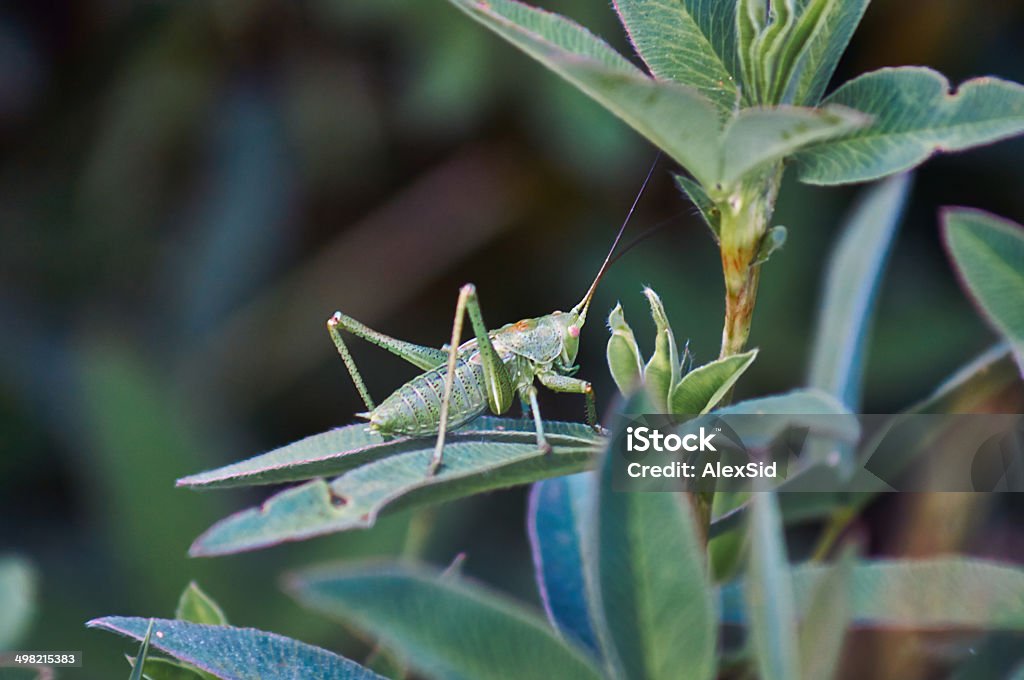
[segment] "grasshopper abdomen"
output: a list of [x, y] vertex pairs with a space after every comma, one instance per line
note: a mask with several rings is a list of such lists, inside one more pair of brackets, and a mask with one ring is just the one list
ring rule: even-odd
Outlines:
[[[437, 435], [448, 366], [443, 365], [415, 377], [403, 385], [371, 411], [359, 415], [369, 420], [371, 429], [386, 434], [413, 436]], [[488, 403], [482, 364], [472, 361], [471, 356], [459, 358], [455, 367], [452, 393], [449, 406], [448, 430], [456, 428], [474, 419], [487, 410]]]

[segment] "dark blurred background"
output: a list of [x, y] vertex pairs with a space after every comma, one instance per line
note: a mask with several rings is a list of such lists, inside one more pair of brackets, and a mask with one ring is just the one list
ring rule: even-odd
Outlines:
[[[567, 308], [581, 297], [655, 155], [650, 145], [554, 76], [439, 0], [222, 0], [188, 3], [105, 1], [4, 3], [0, 15], [0, 552], [21, 552], [40, 569], [40, 608], [25, 649], [85, 649], [85, 677], [122, 677], [127, 643], [83, 628], [86, 619], [105, 614], [171, 616], [178, 592], [193, 578], [223, 604], [232, 622], [284, 633], [361, 658], [366, 649], [331, 624], [303, 612], [277, 590], [281, 571], [318, 560], [396, 554], [406, 541], [407, 515], [390, 516], [374, 529], [235, 557], [190, 561], [185, 551], [197, 534], [226, 513], [261, 501], [267, 490], [200, 493], [174, 489], [174, 480], [350, 421], [361, 404], [324, 330], [324, 320], [337, 308], [402, 339], [438, 346], [448, 338], [458, 285], [474, 281], [490, 326]], [[884, 286], [870, 354], [865, 411], [883, 413], [904, 407], [995, 340], [955, 283], [937, 237], [936, 209], [945, 203], [978, 206], [1024, 222], [1024, 140], [929, 162], [920, 173]], [[722, 312], [720, 271], [714, 242], [672, 183], [664, 160], [631, 228], [680, 217], [618, 263], [597, 294], [596, 314], [582, 337], [581, 374], [594, 381], [603, 410], [615, 390], [604, 366], [603, 314], [619, 298], [646, 348], [652, 332], [640, 285], [649, 284], [664, 297], [677, 336], [689, 337], [698, 362], [716, 357]], [[1024, 81], [1024, 7], [995, 0], [875, 0], [839, 69], [836, 82], [883, 65], [922, 64], [939, 68], [955, 82], [987, 73]], [[775, 220], [791, 229], [789, 243], [766, 267], [752, 339], [762, 356], [742, 385], [742, 397], [801, 385], [826, 254], [857, 188], [815, 189], [789, 182]], [[524, 532], [523, 489], [439, 507], [425, 557], [441, 564], [465, 550], [467, 572], [535, 602]], [[356, 343], [352, 349], [373, 394], [383, 397], [414, 371], [376, 348]], [[625, 52], [629, 48], [607, 2], [552, 0], [540, 4], [581, 21]], [[952, 546], [1024, 559], [1019, 544], [987, 535], [958, 537]], [[583, 406], [572, 396], [542, 396], [546, 416], [579, 419]], [[900, 541], [872, 539], [873, 550], [900, 554]], [[885, 536], [885, 519], [865, 528]]]

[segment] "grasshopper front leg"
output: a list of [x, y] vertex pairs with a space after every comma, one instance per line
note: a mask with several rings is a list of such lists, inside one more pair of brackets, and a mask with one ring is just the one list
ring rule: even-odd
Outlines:
[[554, 373], [539, 373], [537, 377], [541, 384], [552, 391], [566, 393], [583, 394], [586, 402], [586, 415], [588, 424], [595, 429], [599, 428], [597, 421], [596, 402], [593, 388], [590, 382], [580, 379], [561, 375]]
[[458, 353], [461, 341], [464, 318], [468, 312], [477, 343], [477, 349], [482, 366], [489, 407], [494, 414], [505, 413], [511, 405], [514, 397], [514, 390], [509, 372], [494, 348], [488, 331], [484, 322], [474, 284], [466, 284], [461, 288], [456, 308], [451, 340], [448, 350], [448, 358], [445, 382], [440, 411], [438, 436], [429, 470], [429, 475], [434, 475], [441, 465]]

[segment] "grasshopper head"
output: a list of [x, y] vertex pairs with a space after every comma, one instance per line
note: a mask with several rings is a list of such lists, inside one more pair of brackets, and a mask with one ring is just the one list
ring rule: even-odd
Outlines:
[[567, 313], [557, 312], [551, 317], [556, 320], [561, 335], [562, 345], [561, 361], [565, 367], [574, 366], [578, 353], [580, 332], [585, 321], [585, 307], [582, 314], [578, 306]]

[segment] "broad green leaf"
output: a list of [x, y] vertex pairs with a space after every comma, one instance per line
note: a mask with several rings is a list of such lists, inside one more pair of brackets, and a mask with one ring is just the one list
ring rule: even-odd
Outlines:
[[621, 304], [617, 303], [608, 316], [608, 326], [611, 332], [606, 349], [606, 356], [611, 374], [620, 392], [624, 395], [628, 395], [642, 383], [643, 358], [633, 332], [631, 328], [625, 320]]
[[872, 124], [844, 138], [821, 143], [798, 154], [800, 179], [811, 184], [843, 184], [874, 180], [916, 167], [936, 152], [958, 151], [1012, 137], [1024, 132], [1024, 86], [992, 77], [970, 79], [953, 92], [944, 76], [930, 69], [918, 67], [883, 68], [861, 76], [845, 84], [825, 100], [825, 104], [846, 106], [872, 116]]
[[730, 42], [727, 53], [716, 50], [716, 44], [726, 49], [718, 33], [733, 28], [734, 3], [709, 0], [615, 0], [614, 6], [636, 50], [656, 78], [672, 81], [698, 89], [714, 104], [723, 118], [730, 116], [738, 104], [739, 94], [734, 71], [730, 71], [730, 63], [735, 67], [735, 58], [728, 64], [722, 54], [734, 54], [734, 47]]
[[142, 680], [142, 674], [148, 655], [151, 639], [154, 621], [150, 619], [138, 653], [132, 665], [132, 669], [128, 680]]
[[720, 229], [721, 215], [719, 210], [700, 184], [686, 176], [677, 173], [674, 177], [679, 188], [682, 192], [698, 209], [705, 222], [711, 230], [716, 242], [720, 242]]
[[840, 106], [830, 106], [819, 109], [780, 106], [769, 108], [749, 108], [741, 110], [726, 126], [722, 136], [721, 163], [716, 179], [718, 184], [728, 187], [753, 170], [771, 162], [781, 160], [812, 144], [839, 137], [868, 125], [870, 118], [854, 110]]
[[191, 582], [182, 593], [176, 609], [175, 616], [177, 620], [203, 624], [218, 625], [227, 625], [228, 621], [218, 604], [203, 591], [199, 587], [195, 582]]
[[551, 623], [564, 635], [579, 642], [594, 655], [599, 654], [599, 647], [591, 622], [591, 612], [587, 600], [582, 560], [582, 539], [592, 502], [595, 481], [593, 473], [588, 473], [554, 478], [538, 482], [531, 488], [528, 516], [528, 527], [536, 580], [544, 608]]
[[838, 64], [861, 20], [870, 0], [811, 0], [805, 12], [810, 13], [813, 5], [823, 5], [821, 16], [815, 23], [815, 27], [806, 44], [793, 64], [794, 72], [796, 77], [793, 103], [812, 107], [818, 104]]
[[644, 293], [650, 305], [652, 317], [656, 325], [655, 350], [644, 369], [644, 383], [652, 405], [657, 413], [666, 413], [673, 387], [680, 380], [680, 359], [674, 335], [660, 298], [652, 289], [644, 287]]
[[153, 622], [152, 646], [177, 659], [225, 680], [306, 680], [310, 678], [321, 680], [384, 680], [381, 676], [349, 660], [320, 648], [278, 635], [249, 628], [215, 626], [170, 620], [129, 617], [105, 617], [91, 621], [86, 625], [136, 639], [144, 638], [149, 622]]
[[5, 556], [0, 559], [0, 603], [4, 603], [0, 610], [0, 652], [14, 649], [23, 638], [34, 615], [37, 586], [35, 573], [28, 561], [18, 556]]
[[745, 353], [716, 360], [690, 371], [678, 382], [672, 392], [670, 403], [670, 412], [676, 415], [694, 415], [708, 413], [727, 394], [756, 358], [758, 350], [754, 349]]
[[900, 175], [880, 184], [867, 192], [846, 221], [841, 236], [828, 265], [823, 298], [819, 306], [818, 322], [810, 366], [809, 385], [834, 395], [851, 409], [858, 409], [861, 402], [861, 387], [863, 379], [863, 361], [868, 331], [881, 279], [910, 186], [909, 175]]
[[850, 619], [849, 584], [855, 561], [855, 551], [846, 549], [839, 560], [834, 565], [829, 565], [810, 595], [808, 609], [799, 626], [800, 666], [804, 680], [822, 680], [835, 677], [839, 664], [845, 635]]
[[1019, 364], [1024, 372], [1024, 227], [980, 211], [961, 209], [949, 209], [943, 215], [945, 240], [962, 281], [987, 318], [1013, 347]]
[[584, 550], [591, 603], [599, 603], [601, 616], [595, 618], [601, 643], [615, 678], [696, 680], [714, 677], [716, 669], [717, 611], [705, 565], [706, 557], [689, 504], [682, 494], [654, 492], [621, 493], [612, 491], [612, 456], [618, 454], [609, 450], [601, 467], [599, 491], [591, 512], [597, 517], [588, 535]]
[[533, 8], [513, 0], [491, 0], [484, 2], [469, 0], [450, 0], [459, 8], [564, 78], [619, 117], [681, 164], [705, 184], [713, 183], [717, 162], [717, 141], [720, 128], [718, 114], [713, 105], [696, 90], [665, 81], [653, 81], [583, 28], [561, 16]]
[[[844, 441], [856, 442], [861, 434], [858, 419], [845, 407], [833, 397], [819, 390], [805, 389], [776, 395], [743, 401], [715, 410], [713, 414], [722, 416], [737, 415], [771, 415], [777, 417], [728, 421], [744, 442], [757, 446], [769, 443], [790, 427], [807, 427], [818, 434], [831, 436]], [[821, 415], [837, 416], [826, 420], [816, 417]]]
[[774, 492], [754, 492], [751, 502], [750, 534], [751, 554], [744, 595], [750, 620], [751, 634], [759, 676], [765, 680], [790, 680], [800, 677], [796, 608], [781, 519]]
[[560, 640], [550, 626], [537, 614], [499, 594], [459, 578], [408, 566], [375, 565], [343, 566], [307, 570], [289, 578], [287, 589], [300, 603], [365, 632], [405, 658], [413, 668], [430, 677], [472, 680], [500, 679], [601, 678], [601, 674], [580, 648], [569, 642]]
[[[198, 488], [224, 488], [238, 486], [273, 484], [337, 475], [397, 454], [420, 450], [433, 446], [433, 439], [402, 437], [387, 438], [369, 430], [364, 422], [313, 435], [288, 445], [243, 461], [180, 479], [177, 485]], [[537, 442], [533, 422], [524, 419], [483, 416], [447, 435], [446, 442], [489, 442], [531, 444]], [[546, 433], [553, 446], [581, 446], [592, 442], [596, 439], [592, 428], [582, 424], [551, 422], [545, 424]]]
[[911, 414], [969, 413], [982, 410], [1008, 388], [1018, 383], [1020, 379], [1018, 370], [1014, 364], [1014, 358], [1009, 348], [1004, 344], [995, 346], [961, 368], [948, 378], [928, 396], [906, 411]]
[[[970, 629], [975, 628], [1024, 631], [1024, 571], [1019, 566], [963, 557], [941, 557], [913, 560], [882, 560], [857, 562], [850, 571], [848, 601], [851, 620], [857, 626], [926, 630]], [[805, 564], [793, 568], [791, 574], [797, 610], [802, 617], [811, 609], [812, 599], [829, 570], [828, 566]], [[722, 588], [722, 622], [732, 624], [744, 624], [747, 620], [742, 583], [732, 583]]]
[[[239, 512], [217, 523], [197, 539], [189, 551], [196, 557], [245, 551], [345, 530], [372, 526], [380, 512], [434, 503], [580, 471], [587, 468], [601, 446], [602, 438], [591, 430], [590, 443], [560, 444], [549, 438], [555, 449], [547, 455], [536, 448], [535, 439], [529, 443], [489, 441], [459, 441], [446, 444], [443, 467], [433, 476], [427, 474], [433, 451], [433, 439], [419, 439], [419, 448], [371, 462], [350, 471], [330, 482], [319, 479], [285, 490], [273, 496], [259, 507]], [[558, 423], [550, 423], [550, 431], [558, 431]]]

